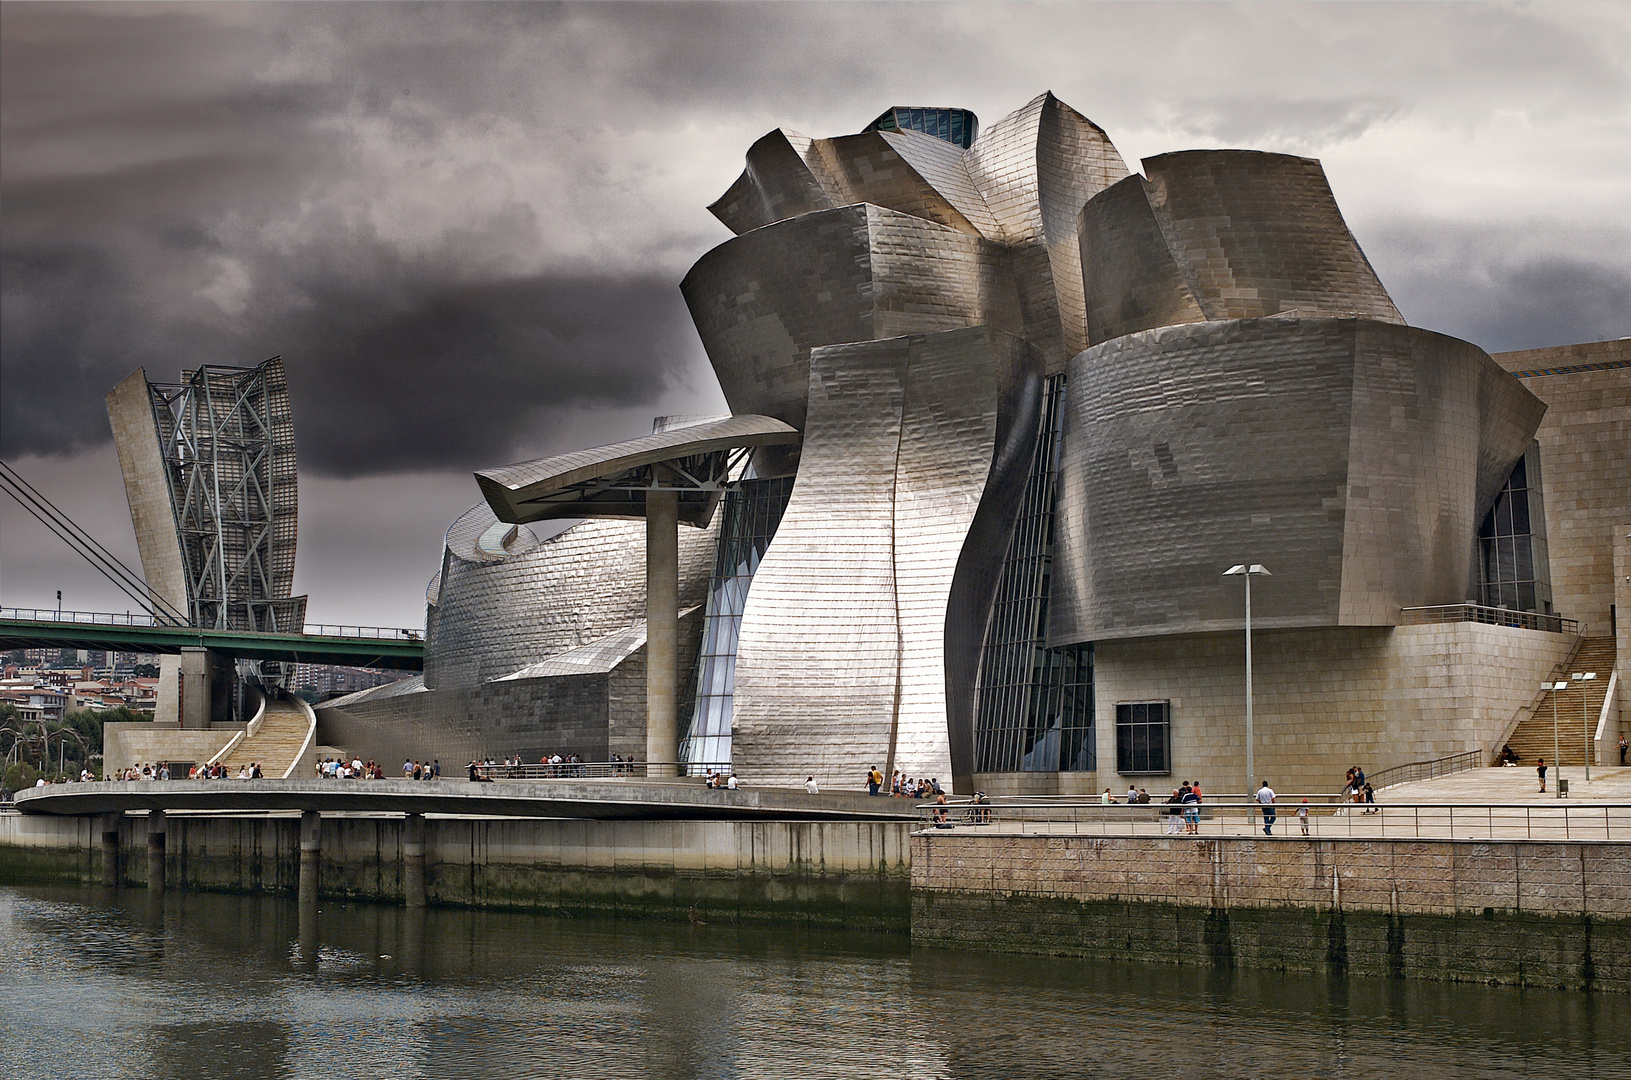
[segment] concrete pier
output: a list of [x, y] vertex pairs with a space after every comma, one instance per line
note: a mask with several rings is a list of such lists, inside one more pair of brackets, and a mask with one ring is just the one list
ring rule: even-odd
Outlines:
[[303, 811], [300, 817], [298, 899], [303, 904], [310, 903], [314, 904], [319, 894], [321, 857], [321, 814], [316, 811]]
[[147, 886], [151, 893], [162, 894], [166, 883], [166, 818], [164, 810], [155, 810], [150, 812], [147, 823]]
[[101, 861], [102, 883], [115, 888], [119, 883], [119, 833], [120, 815], [109, 814], [101, 816], [100, 823]]
[[669, 766], [671, 771], [652, 775], [670, 775], [678, 753], [677, 707], [678, 667], [678, 496], [674, 490], [651, 490], [646, 493], [647, 615], [647, 738], [646, 759], [652, 769]]
[[426, 866], [425, 821], [423, 814], [407, 814], [404, 819], [402, 838], [403, 868], [402, 873], [404, 903], [410, 908], [422, 908], [426, 906]]

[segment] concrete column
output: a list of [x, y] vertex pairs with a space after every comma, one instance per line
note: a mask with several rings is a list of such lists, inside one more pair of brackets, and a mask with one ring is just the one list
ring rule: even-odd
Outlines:
[[300, 904], [315, 904], [318, 896], [321, 852], [320, 839], [321, 814], [316, 811], [303, 811], [301, 817], [299, 848], [300, 855], [298, 897]]
[[409, 909], [426, 907], [426, 865], [425, 820], [423, 814], [410, 813], [405, 816], [403, 827], [403, 887], [405, 904]]
[[179, 658], [177, 718], [183, 730], [203, 730], [208, 728], [211, 720], [212, 688], [212, 665], [207, 650], [196, 647], [184, 647]]
[[164, 810], [150, 810], [148, 821], [147, 886], [153, 894], [162, 894], [166, 886], [166, 868], [165, 864], [167, 843], [166, 830], [166, 821]]
[[104, 816], [101, 821], [102, 880], [105, 885], [115, 887], [119, 885], [119, 823], [121, 815], [111, 814]]
[[648, 490], [646, 494], [647, 604], [647, 738], [646, 757], [650, 776], [674, 775], [678, 741], [676, 700], [678, 681], [678, 497], [674, 490]]

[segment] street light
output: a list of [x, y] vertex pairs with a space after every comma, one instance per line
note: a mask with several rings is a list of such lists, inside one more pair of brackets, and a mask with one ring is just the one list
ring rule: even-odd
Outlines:
[[1272, 576], [1263, 564], [1236, 564], [1223, 572], [1223, 576], [1243, 576], [1245, 580], [1245, 670], [1246, 724], [1246, 762], [1247, 784], [1245, 789], [1250, 807], [1248, 814], [1249, 821], [1255, 822], [1255, 804], [1251, 802], [1253, 789], [1251, 785], [1254, 774], [1253, 698], [1251, 630], [1251, 591], [1250, 580], [1253, 575]]
[[1556, 798], [1562, 798], [1561, 766], [1559, 756], [1559, 742], [1557, 708], [1557, 694], [1568, 687], [1568, 680], [1542, 683], [1542, 691], [1551, 691], [1554, 719], [1554, 756], [1553, 760], [1554, 782], [1554, 793]]
[[1591, 740], [1588, 709], [1587, 708], [1585, 682], [1596, 679], [1596, 672], [1573, 673], [1573, 680], [1581, 682], [1583, 730], [1584, 744], [1586, 757], [1585, 762], [1585, 778], [1588, 785], [1590, 781], [1590, 763], [1591, 751], [1590, 744]]

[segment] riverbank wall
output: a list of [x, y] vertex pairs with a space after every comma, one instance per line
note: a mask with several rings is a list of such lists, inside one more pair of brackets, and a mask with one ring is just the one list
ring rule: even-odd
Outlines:
[[911, 841], [913, 944], [1211, 966], [1593, 989], [1631, 992], [1631, 845], [1619, 843], [1206, 838], [1107, 838], [919, 832]]
[[[610, 821], [429, 817], [424, 818], [425, 898], [432, 905], [527, 909], [566, 914], [844, 928], [906, 933], [909, 928], [909, 822]], [[169, 889], [296, 895], [299, 889], [301, 825], [298, 815], [169, 815], [165, 819], [165, 883]], [[391, 815], [325, 815], [320, 822], [319, 898], [404, 903], [405, 818]], [[101, 823], [99, 819], [0, 814], [0, 884], [102, 881]], [[135, 813], [117, 817], [120, 885], [144, 886], [148, 875], [148, 819]]]

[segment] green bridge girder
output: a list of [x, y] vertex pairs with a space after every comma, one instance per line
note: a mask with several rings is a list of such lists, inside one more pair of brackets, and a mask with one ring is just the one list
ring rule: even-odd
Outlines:
[[236, 658], [423, 671], [424, 643], [419, 638], [251, 632], [180, 627], [129, 625], [4, 618], [0, 620], [0, 651], [28, 648], [71, 648], [166, 654], [178, 654], [185, 648], [201, 648]]

